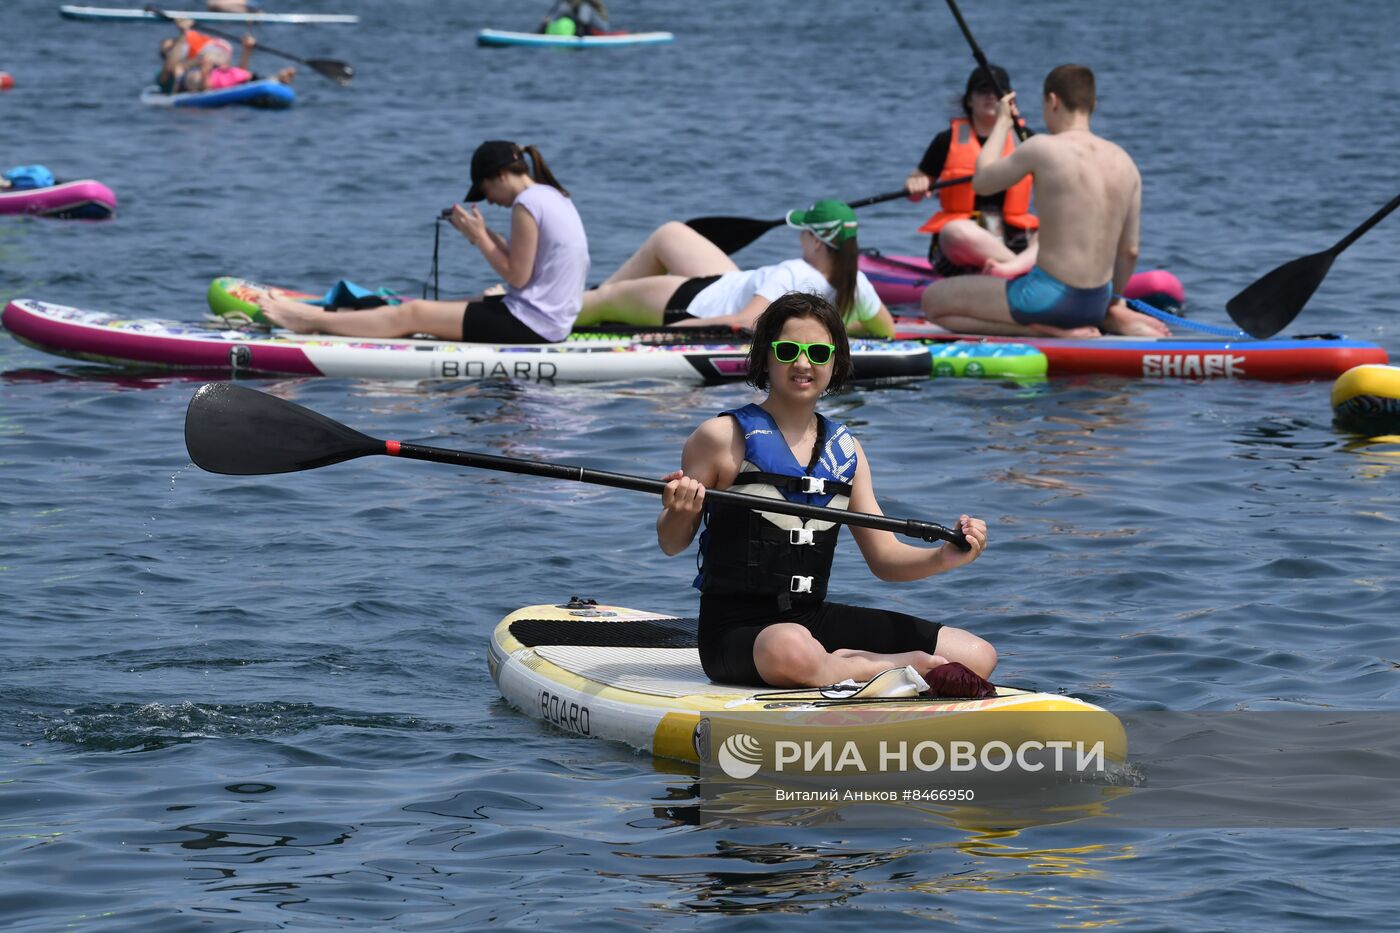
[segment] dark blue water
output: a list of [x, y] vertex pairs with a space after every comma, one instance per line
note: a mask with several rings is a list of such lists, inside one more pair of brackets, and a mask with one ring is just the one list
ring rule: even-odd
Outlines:
[[[113, 376], [1, 340], [0, 345], [0, 606], [0, 918], [8, 929], [420, 929], [701, 928], [716, 913], [754, 929], [930, 922], [1029, 929], [1106, 925], [1125, 929], [1391, 927], [1400, 838], [1394, 829], [1108, 828], [1082, 818], [998, 833], [910, 817], [908, 826], [838, 810], [815, 819], [715, 817], [693, 770], [609, 744], [571, 739], [505, 707], [485, 670], [485, 638], [513, 607], [579, 595], [677, 613], [693, 612], [689, 556], [666, 561], [653, 544], [654, 499], [578, 485], [382, 460], [275, 478], [219, 478], [190, 467], [180, 432], [193, 381]], [[587, 54], [476, 50], [476, 28], [529, 28], [540, 11], [514, 2], [304, 1], [304, 10], [360, 12], [362, 26], [265, 28], [264, 43], [305, 56], [348, 59], [360, 73], [348, 90], [303, 71], [293, 111], [157, 112], [137, 104], [162, 27], [65, 23], [48, 2], [7, 3], [0, 62], [19, 87], [0, 96], [4, 164], [44, 162], [65, 178], [98, 177], [118, 192], [121, 216], [107, 225], [0, 220], [0, 294], [194, 320], [210, 277], [223, 273], [317, 288], [341, 276], [413, 291], [427, 273], [434, 215], [465, 191], [469, 150], [484, 137], [538, 144], [577, 199], [602, 273], [662, 220], [716, 212], [768, 217], [826, 195], [853, 198], [898, 187], [964, 82], [971, 60], [941, 2], [613, 4], [619, 26], [676, 31], [674, 46]], [[878, 584], [847, 542], [836, 569], [840, 596], [960, 622], [999, 646], [1002, 680], [1064, 690], [1115, 710], [1386, 710], [1397, 706], [1400, 447], [1352, 439], [1331, 427], [1327, 384], [1187, 384], [1085, 379], [1028, 387], [950, 380], [839, 397], [829, 407], [862, 437], [886, 512], [946, 521], [965, 510], [989, 520], [992, 547], [973, 568], [915, 585]], [[1224, 300], [1278, 262], [1325, 248], [1394, 195], [1397, 7], [1390, 3], [965, 4], [973, 30], [1029, 97], [1049, 66], [1077, 59], [1100, 73], [1099, 127], [1138, 158], [1145, 183], [1143, 266], [1168, 266], [1185, 281], [1196, 317], [1224, 324]], [[252, 383], [378, 435], [660, 475], [701, 417], [748, 399], [746, 389], [271, 380]], [[1299, 330], [1342, 330], [1395, 351], [1395, 219], [1348, 250], [1299, 320]], [[895, 203], [862, 212], [863, 244], [914, 253], [923, 209]], [[477, 254], [453, 242], [444, 251], [444, 288], [462, 294], [491, 280]], [[752, 264], [789, 257], [794, 242], [777, 230], [743, 254]]]

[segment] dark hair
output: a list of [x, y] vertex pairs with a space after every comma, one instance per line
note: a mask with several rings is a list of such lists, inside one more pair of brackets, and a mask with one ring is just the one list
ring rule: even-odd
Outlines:
[[[499, 172], [520, 175], [529, 175], [536, 181], [554, 187], [562, 194], [569, 198], [569, 193], [558, 181], [553, 175], [544, 159], [534, 145], [520, 147], [523, 157], [504, 166]], [[530, 161], [533, 165], [535, 171], [531, 172], [524, 159], [525, 154], [529, 156]]]
[[755, 321], [748, 359], [748, 384], [762, 391], [769, 390], [769, 362], [772, 342], [778, 339], [786, 322], [794, 318], [810, 318], [819, 322], [827, 329], [836, 348], [832, 364], [832, 376], [826, 391], [832, 393], [844, 387], [850, 375], [851, 367], [850, 345], [843, 322], [832, 304], [819, 295], [802, 292], [789, 292], [774, 300]]
[[1093, 72], [1086, 66], [1075, 64], [1065, 64], [1055, 68], [1046, 76], [1043, 86], [1043, 95], [1055, 94], [1068, 111], [1092, 114], [1096, 106], [1096, 87]]
[[956, 99], [968, 121], [972, 123], [973, 117], [971, 107], [971, 99], [974, 94], [985, 87], [990, 87], [995, 91], [995, 85], [999, 83], [1003, 92], [1009, 92], [1013, 90], [1008, 72], [1003, 68], [995, 64], [989, 64], [991, 72], [979, 66], [973, 69], [968, 78], [965, 90], [961, 96]]

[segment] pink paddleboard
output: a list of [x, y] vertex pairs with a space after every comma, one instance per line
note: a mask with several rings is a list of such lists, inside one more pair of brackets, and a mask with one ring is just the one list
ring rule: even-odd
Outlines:
[[36, 189], [0, 190], [0, 214], [23, 214], [71, 219], [108, 219], [114, 215], [117, 202], [116, 195], [105, 185], [92, 179], [84, 179]]

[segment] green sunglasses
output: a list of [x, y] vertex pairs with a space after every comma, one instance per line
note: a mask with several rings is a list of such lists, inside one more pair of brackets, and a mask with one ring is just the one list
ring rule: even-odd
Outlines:
[[821, 367], [832, 362], [836, 348], [834, 344], [821, 342], [805, 343], [788, 340], [775, 340], [770, 344], [775, 358], [779, 363], [786, 364], [794, 363], [803, 352], [811, 364]]

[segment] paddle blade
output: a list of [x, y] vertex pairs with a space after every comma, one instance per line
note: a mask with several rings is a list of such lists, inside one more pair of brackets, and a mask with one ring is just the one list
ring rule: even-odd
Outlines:
[[1333, 249], [1293, 260], [1276, 268], [1247, 287], [1228, 301], [1226, 307], [1228, 315], [1245, 332], [1256, 338], [1272, 337], [1293, 321], [1325, 277], [1336, 257]]
[[315, 412], [268, 394], [227, 383], [209, 383], [198, 389], [188, 406], [185, 423], [185, 439], [188, 453], [195, 464], [208, 472], [231, 475], [263, 475], [307, 470], [385, 451], [385, 444]]
[[714, 216], [687, 220], [685, 224], [712, 242], [727, 254], [731, 254], [750, 244], [771, 229], [784, 224], [786, 220], [767, 221], [738, 217]]
[[304, 63], [320, 74], [336, 82], [342, 86], [347, 86], [353, 78], [355, 73], [353, 67], [347, 63], [339, 60], [315, 59], [308, 59]]

